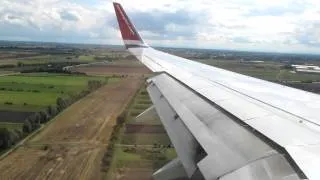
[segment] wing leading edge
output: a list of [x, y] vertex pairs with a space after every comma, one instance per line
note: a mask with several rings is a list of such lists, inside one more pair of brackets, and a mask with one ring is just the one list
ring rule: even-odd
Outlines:
[[[114, 6], [122, 36], [127, 49], [137, 57], [137, 58], [154, 72], [163, 72], [168, 75], [184, 87], [194, 92], [205, 101], [210, 102], [212, 106], [217, 107], [222, 113], [233, 117], [233, 121], [240, 122], [241, 126], [250, 128], [253, 134], [266, 143], [276, 147], [275, 151], [279, 152], [290, 164], [300, 178], [302, 179], [306, 178], [314, 180], [320, 179], [320, 173], [317, 171], [320, 166], [320, 117], [317, 115], [320, 110], [320, 96], [315, 94], [250, 77], [199, 63], [158, 51], [146, 45], [143, 41], [121, 6], [120, 4], [114, 2]], [[202, 173], [215, 170], [212, 166], [217, 159], [212, 155], [217, 153], [213, 146], [207, 147], [217, 140], [225, 140], [222, 132], [207, 125], [216, 121], [208, 116], [207, 119], [195, 118], [192, 120], [202, 127], [201, 131], [196, 131], [190, 123], [189, 117], [185, 117], [184, 114], [191, 110], [195, 114], [202, 114], [204, 110], [200, 108], [195, 113], [193, 105], [180, 109], [190, 101], [194, 100], [184, 97], [184, 100], [174, 101], [175, 97], [169, 93], [160, 92], [169, 104], [167, 105], [173, 108], [173, 112], [179, 115], [181, 122], [180, 126], [185, 127], [180, 131], [191, 134], [195, 141], [191, 149], [199, 146], [205, 151], [206, 157], [194, 164], [186, 157], [180, 160], [186, 171], [188, 167], [192, 169], [199, 168]], [[253, 164], [253, 159], [246, 161], [240, 155], [239, 160], [240, 164], [235, 164], [220, 170], [212, 176], [206, 176], [203, 174], [205, 178], [210, 177], [230, 179], [235, 177], [233, 173], [226, 176], [227, 172], [239, 172], [241, 175], [249, 169], [244, 169], [247, 163], [256, 168], [257, 164]], [[162, 105], [156, 105], [160, 101], [153, 97], [156, 109], [164, 124], [168, 123], [165, 119], [170, 118], [160, 114], [166, 113], [161, 110]], [[159, 89], [163, 89], [168, 82], [158, 83], [157, 77], [149, 81]], [[235, 150], [241, 151], [231, 143], [224, 142], [225, 148], [230, 150], [237, 157]], [[296, 176], [288, 176], [284, 174], [282, 178], [278, 173], [277, 178], [284, 179], [296, 179]], [[170, 126], [167, 126], [166, 129], [171, 139], [176, 137], [171, 131]], [[272, 159], [265, 161], [271, 164], [279, 161]], [[229, 135], [240, 140], [245, 137], [234, 136], [230, 133]], [[224, 131], [228, 131], [227, 127], [221, 126]], [[150, 88], [150, 94], [156, 94]], [[213, 137], [212, 133], [218, 135]], [[246, 149], [251, 152], [252, 150]]]

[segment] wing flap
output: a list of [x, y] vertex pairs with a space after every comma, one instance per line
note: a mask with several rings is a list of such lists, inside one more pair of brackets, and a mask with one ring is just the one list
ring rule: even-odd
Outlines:
[[[239, 170], [242, 172], [241, 168], [246, 167], [253, 171], [252, 164], [256, 163], [262, 165], [271, 156], [275, 156], [278, 161], [282, 162], [286, 168], [284, 172], [282, 172], [283, 176], [288, 176], [294, 174], [296, 179], [298, 176], [284, 157], [275, 149], [259, 138], [253, 133], [220, 110], [206, 101], [206, 100], [196, 95], [196, 93], [181, 84], [166, 74], [162, 74], [148, 80], [148, 91], [160, 117], [177, 151], [179, 158], [184, 166], [190, 178], [198, 167], [206, 179], [215, 179]], [[207, 154], [200, 159], [195, 158], [196, 154], [196, 149], [199, 144]], [[272, 179], [278, 175], [275, 171], [274, 176], [266, 177], [264, 179]], [[194, 167], [190, 169], [190, 164]], [[244, 175], [242, 179], [246, 179]], [[264, 169], [266, 172], [268, 169]]]

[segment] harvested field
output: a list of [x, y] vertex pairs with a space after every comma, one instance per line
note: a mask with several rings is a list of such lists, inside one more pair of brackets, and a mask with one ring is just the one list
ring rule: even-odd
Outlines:
[[105, 75], [122, 74], [120, 75], [126, 74], [130, 75], [143, 74], [149, 74], [152, 72], [144, 66], [118, 65], [103, 65], [105, 66], [100, 66], [76, 67], [73, 71], [81, 72], [85, 73], [89, 75]]
[[0, 179], [29, 179], [31, 180], [42, 179], [100, 179], [105, 176], [100, 167], [102, 158], [107, 146], [112, 129], [116, 122], [116, 118], [122, 111], [140, 86], [142, 81], [136, 78], [129, 78], [121, 81], [117, 84], [107, 85], [97, 90], [71, 106], [58, 116], [46, 127], [38, 134], [22, 145], [15, 151], [0, 161]]
[[166, 133], [166, 132], [162, 125], [150, 125], [134, 124], [127, 124], [125, 129], [125, 133], [130, 133], [128, 134], [133, 133]]
[[29, 52], [9, 52], [4, 51], [0, 52], [0, 60], [12, 59], [17, 58], [19, 58], [34, 57], [39, 55], [37, 53]]

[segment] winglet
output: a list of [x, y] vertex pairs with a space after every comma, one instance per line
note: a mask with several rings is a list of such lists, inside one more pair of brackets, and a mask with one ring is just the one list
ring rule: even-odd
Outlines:
[[128, 17], [122, 7], [119, 3], [114, 2], [113, 4], [117, 18], [121, 33], [126, 48], [132, 48], [136, 47], [140, 48], [143, 47], [147, 47], [147, 46], [143, 41]]

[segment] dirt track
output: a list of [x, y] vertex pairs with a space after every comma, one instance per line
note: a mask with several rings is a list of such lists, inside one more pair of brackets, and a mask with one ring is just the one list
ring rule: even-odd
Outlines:
[[51, 123], [45, 129], [8, 156], [0, 161], [0, 180], [13, 179], [28, 179], [32, 180], [37, 179], [95, 179], [99, 179], [104, 176], [100, 169], [100, 165], [103, 154], [106, 149], [107, 143], [117, 116], [124, 108], [141, 84], [141, 80], [132, 78], [123, 80], [118, 84], [103, 87], [71, 106]]

